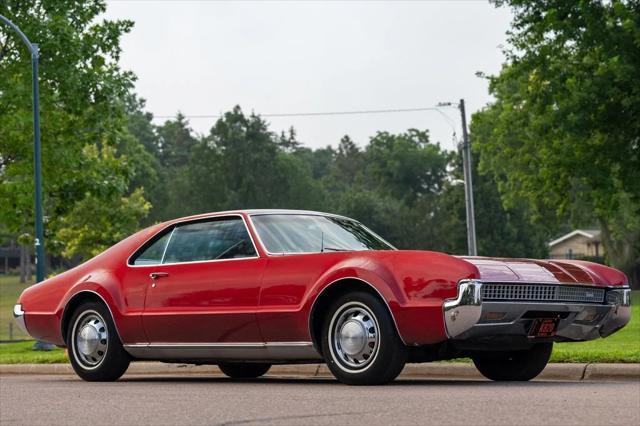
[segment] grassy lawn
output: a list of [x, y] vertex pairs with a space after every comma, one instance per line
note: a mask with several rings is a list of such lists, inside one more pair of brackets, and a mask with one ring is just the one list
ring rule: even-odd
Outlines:
[[67, 363], [68, 359], [64, 349], [57, 348], [51, 351], [33, 351], [32, 348], [34, 344], [34, 341], [26, 341], [24, 342], [0, 344], [0, 364], [27, 364], [34, 363], [38, 364], [61, 363]]
[[[551, 362], [640, 362], [640, 291], [635, 291], [632, 297], [632, 318], [630, 322], [624, 329], [605, 339], [599, 339], [587, 342], [555, 344]], [[64, 350], [59, 349], [49, 352], [35, 352], [31, 350], [33, 341], [14, 343], [0, 344], [0, 364], [23, 363], [47, 363], [66, 362], [67, 359]], [[7, 340], [9, 336], [9, 323], [13, 321], [12, 312], [13, 307], [20, 293], [27, 286], [19, 283], [18, 276], [0, 276], [0, 340]], [[28, 338], [14, 324], [13, 331], [14, 339]]]
[[27, 284], [19, 284], [19, 276], [10, 276], [0, 275], [0, 340], [9, 340], [9, 324], [13, 322], [13, 339], [23, 339], [30, 337], [22, 332], [13, 321], [13, 308], [21, 292], [28, 287], [31, 283]]

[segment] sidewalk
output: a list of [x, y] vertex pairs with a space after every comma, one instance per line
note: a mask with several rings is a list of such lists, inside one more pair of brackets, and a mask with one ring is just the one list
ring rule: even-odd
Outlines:
[[[631, 380], [640, 381], [640, 364], [615, 364], [553, 363], [548, 365], [538, 378], [544, 380], [596, 381], [601, 380]], [[471, 363], [427, 363], [425, 364], [407, 364], [400, 377], [405, 378], [471, 380], [484, 379]], [[223, 374], [214, 366], [199, 366], [183, 364], [173, 364], [153, 362], [133, 362], [126, 373], [132, 375], [203, 375], [220, 376]], [[62, 375], [75, 374], [69, 364], [1, 364], [0, 369], [0, 375], [19, 374]], [[322, 378], [333, 377], [325, 364], [306, 364], [304, 365], [276, 365], [268, 372], [268, 376], [311, 378], [315, 377]]]

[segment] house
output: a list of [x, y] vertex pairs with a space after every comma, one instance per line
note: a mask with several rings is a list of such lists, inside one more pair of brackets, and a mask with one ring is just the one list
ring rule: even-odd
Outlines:
[[550, 258], [555, 259], [572, 259], [604, 257], [604, 249], [601, 243], [601, 231], [596, 229], [576, 229], [548, 243], [549, 248]]

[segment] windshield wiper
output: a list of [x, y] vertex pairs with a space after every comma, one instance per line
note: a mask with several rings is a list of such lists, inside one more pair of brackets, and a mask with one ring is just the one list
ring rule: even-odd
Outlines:
[[320, 252], [322, 253], [326, 251], [349, 251], [348, 249], [332, 247], [328, 247], [324, 245], [324, 233], [325, 232], [321, 231], [321, 247]]
[[349, 249], [341, 248], [329, 247], [325, 246], [324, 248], [323, 246], [323, 251], [349, 251]]

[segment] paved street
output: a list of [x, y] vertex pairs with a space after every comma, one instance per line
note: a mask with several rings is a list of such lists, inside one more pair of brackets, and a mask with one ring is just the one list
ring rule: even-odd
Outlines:
[[178, 377], [128, 376], [116, 383], [86, 383], [72, 376], [7, 375], [0, 378], [0, 425], [18, 424], [33, 425], [45, 424], [142, 425], [191, 424], [206, 425], [283, 424], [381, 425], [396, 424], [522, 424], [569, 425], [640, 424], [640, 382], [563, 382], [555, 381], [501, 384], [484, 381], [400, 380], [391, 385], [380, 387], [349, 387], [328, 379], [265, 378], [246, 382], [235, 382], [221, 377], [193, 376]]

